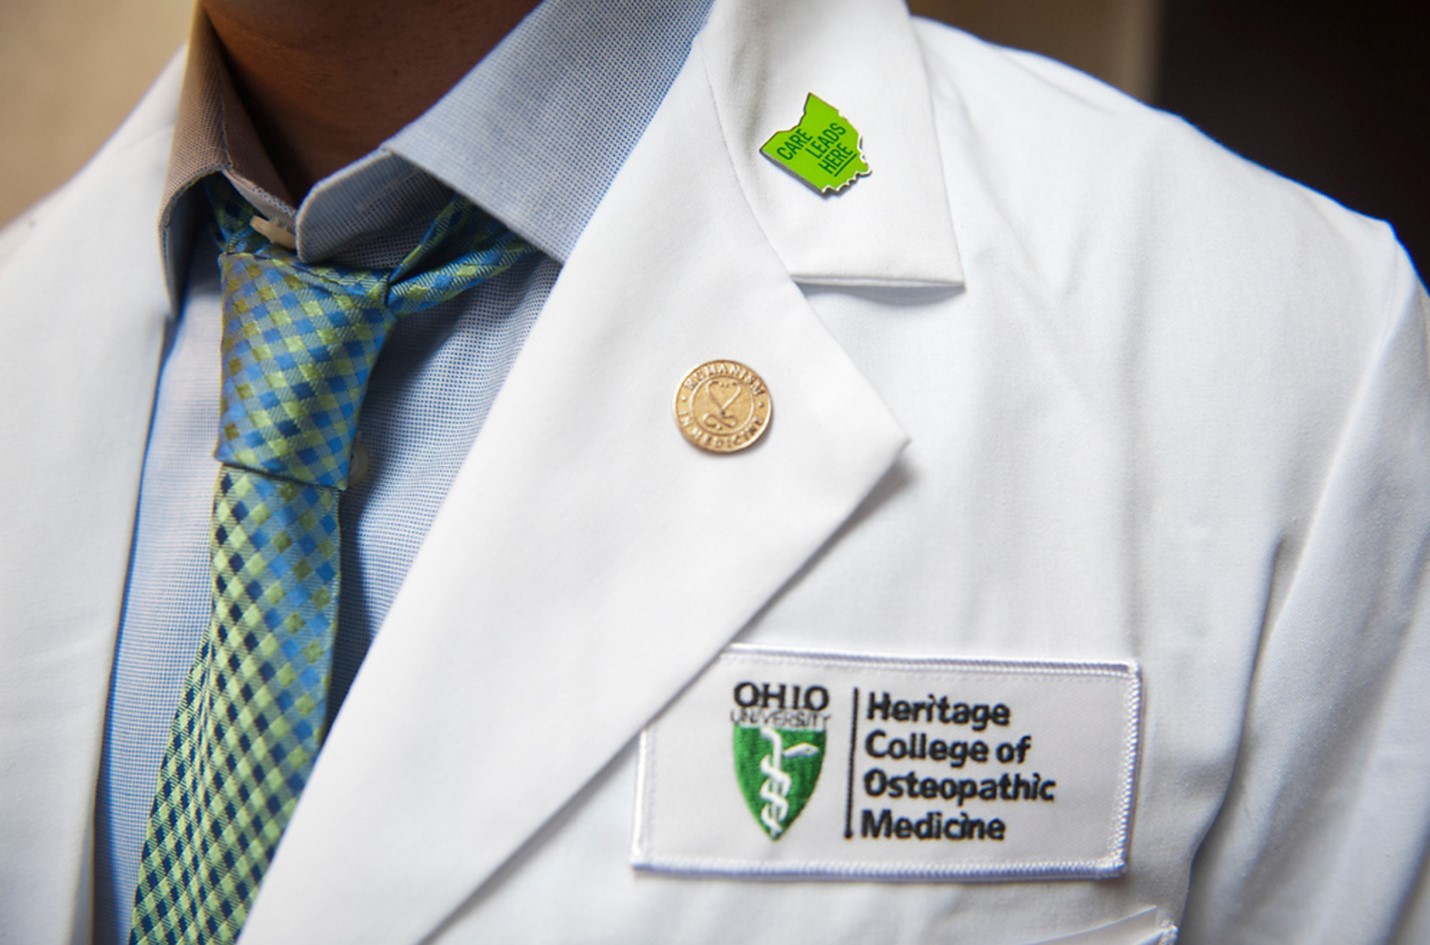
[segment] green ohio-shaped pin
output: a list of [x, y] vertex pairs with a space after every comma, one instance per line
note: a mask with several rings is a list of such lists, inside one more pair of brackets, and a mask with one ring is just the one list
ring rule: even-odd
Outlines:
[[860, 148], [860, 135], [853, 125], [832, 106], [811, 92], [807, 97], [799, 124], [790, 129], [776, 132], [760, 149], [763, 154], [820, 193], [839, 192], [870, 171]]

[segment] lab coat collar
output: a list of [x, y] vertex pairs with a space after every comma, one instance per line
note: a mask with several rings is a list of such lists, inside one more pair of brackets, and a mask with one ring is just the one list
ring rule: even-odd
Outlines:
[[[952, 287], [962, 285], [963, 273], [946, 189], [923, 58], [906, 11], [898, 0], [787, 0], [777, 3], [741, 1], [715, 4], [699, 42], [732, 165], [752, 210], [793, 279], [803, 283], [900, 287]], [[872, 171], [841, 193], [820, 197], [758, 152], [775, 131], [791, 128], [799, 120], [806, 95], [811, 92], [833, 105], [861, 133], [863, 154]]]
[[[826, 329], [790, 275], [844, 283], [947, 284], [959, 274], [954, 262], [818, 248], [798, 241], [799, 225], [881, 230], [904, 202], [942, 206], [942, 183], [902, 181], [898, 154], [932, 135], [886, 124], [852, 86], [823, 89], [852, 115], [868, 110], [868, 139], [889, 134], [888, 183], [849, 208], [852, 225], [838, 218], [842, 202], [876, 179], [824, 200], [775, 167], [743, 162], [731, 143], [758, 136], [719, 75], [735, 59], [763, 73], [733, 27], [776, 30], [757, 44], [766, 51], [849, 41], [840, 28], [827, 40], [802, 4], [790, 4], [791, 22], [771, 18], [758, 0], [735, 0], [720, 10], [575, 247], [350, 690], [247, 921], [244, 945], [309, 940], [413, 943], [424, 939], [465, 905], [479, 909], [491, 879], [567, 805], [820, 549], [891, 468], [908, 437]], [[773, 422], [760, 444], [735, 456], [704, 453], [682, 439], [671, 409], [678, 383], [690, 368], [714, 358], [739, 360], [764, 376], [774, 403]], [[868, 0], [852, 0], [830, 17], [852, 16], [880, 43], [880, 60], [915, 55], [902, 9], [881, 4], [876, 18], [861, 13]], [[753, 99], [747, 107], [779, 117], [769, 130], [793, 124], [807, 88], [778, 107]], [[945, 251], [953, 246], [945, 216], [930, 236]], [[901, 93], [927, 97], [919, 82]], [[751, 179], [768, 169], [770, 186]]]

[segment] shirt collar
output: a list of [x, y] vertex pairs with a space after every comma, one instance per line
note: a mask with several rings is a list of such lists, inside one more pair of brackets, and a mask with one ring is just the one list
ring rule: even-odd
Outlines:
[[497, 216], [543, 251], [564, 262], [614, 177], [650, 121], [688, 55], [691, 43], [705, 20], [711, 0], [546, 0], [421, 119], [397, 134], [385, 147], [439, 178]]
[[287, 204], [288, 197], [233, 86], [211, 25], [199, 6], [192, 28], [187, 63], [182, 87], [164, 193], [164, 224], [175, 208], [176, 201], [195, 182], [217, 171], [229, 172], [249, 182], [254, 188], [270, 193], [274, 202]]
[[687, 56], [691, 42], [703, 23], [712, 0], [612, 0], [596, 5], [577, 0], [545, 0], [443, 98], [377, 150], [318, 183], [299, 207], [294, 208], [231, 82], [211, 26], [201, 11], [196, 16], [166, 183], [161, 229], [171, 289], [177, 292], [197, 213], [185, 196], [195, 182], [212, 173], [224, 173], [260, 211], [296, 232], [300, 256], [319, 260], [337, 254], [355, 235], [389, 228], [400, 208], [430, 205], [434, 188], [444, 184], [482, 206], [547, 254], [563, 263], [617, 172], [652, 117]]

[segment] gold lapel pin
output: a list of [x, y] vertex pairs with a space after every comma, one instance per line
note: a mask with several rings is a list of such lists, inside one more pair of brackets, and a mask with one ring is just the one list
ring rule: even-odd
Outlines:
[[752, 446], [768, 429], [772, 413], [772, 400], [768, 389], [760, 376], [744, 364], [733, 360], [721, 359], [706, 362], [689, 372], [678, 385], [674, 406], [676, 419], [682, 433], [689, 442], [704, 450], [715, 453], [734, 453]]

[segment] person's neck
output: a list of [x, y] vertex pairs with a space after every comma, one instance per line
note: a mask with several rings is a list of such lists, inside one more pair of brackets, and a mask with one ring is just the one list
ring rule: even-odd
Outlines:
[[397, 4], [382, 0], [200, 0], [226, 55], [234, 81], [273, 164], [295, 202], [300, 201], [317, 181], [368, 153], [430, 107], [503, 38], [540, 0], [411, 0]]

